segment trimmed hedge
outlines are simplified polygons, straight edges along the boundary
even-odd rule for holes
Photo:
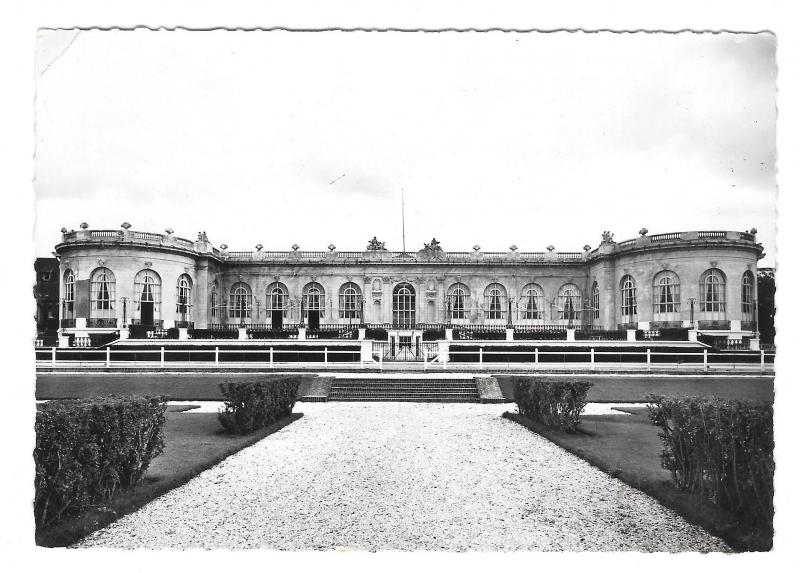
[[[660,435],[664,448],[661,454],[662,466],[671,472],[676,487],[681,490],[696,493],[715,504],[757,525],[771,529],[774,510],[773,506],[774,444],[772,407],[767,404],[715,398],[651,396],[652,405],[648,405],[651,422],[660,428]]]
[[[247,434],[264,427],[290,414],[295,403],[300,383],[308,376],[290,375],[288,376],[268,376],[265,380],[256,382],[233,382],[220,384],[220,389],[224,399],[224,409],[218,416],[220,423],[228,433]]]
[[[587,403],[586,396],[593,383],[585,381],[543,379],[532,377],[519,377],[516,381],[514,397],[521,415],[547,427],[561,431],[575,432],[580,420],[580,416]]]
[[[80,400],[58,400],[38,405],[35,424],[36,444],[34,452],[35,470],[35,488],[34,513],[37,527],[47,527],[67,517],[79,514],[92,505],[107,502],[118,489],[131,489],[140,481],[151,461],[164,450],[163,428],[165,421],[166,397],[123,397],[109,396]]]
[[[388,331],[386,328],[378,327],[367,327],[365,330],[365,338],[378,341],[388,341]]]
[[[192,339],[238,339],[239,336],[238,329],[229,330],[213,329],[188,329],[188,336]]]

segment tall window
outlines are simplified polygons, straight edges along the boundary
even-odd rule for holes
[[[621,292],[622,302],[621,307],[622,315],[626,322],[632,322],[636,320],[637,312],[636,285],[633,277],[629,275],[625,275],[622,279],[621,284]]]
[[[397,285],[393,291],[393,323],[397,326],[409,327],[414,325],[416,316],[415,312],[416,304],[415,289],[408,283],[404,282]]]
[[[67,270],[65,274],[64,283],[64,314],[63,318],[68,319],[74,319],[75,291],[75,277],[72,270]]]
[[[279,311],[283,313],[283,317],[286,317],[288,303],[288,289],[282,283],[274,282],[267,287],[267,310],[270,315],[270,319],[273,311]]]
[[[361,291],[358,285],[352,282],[347,282],[340,287],[339,296],[339,316],[343,319],[361,319],[361,311],[360,307],[361,299]]]
[[[723,273],[717,269],[709,269],[701,276],[700,287],[700,311],[717,315],[709,318],[712,320],[724,318],[726,298],[725,285],[725,277]]]
[[[161,280],[158,274],[149,269],[145,269],[136,274],[134,281],[134,299],[135,311],[138,315],[138,320],[145,324],[154,324],[154,321],[159,319],[160,315],[161,293]]]
[[[507,309],[505,308],[507,299],[505,287],[498,283],[492,283],[486,287],[484,294],[485,303],[484,306],[484,312],[486,319],[493,320],[503,318]]]
[[[523,319],[530,320],[538,320],[543,319],[543,307],[544,295],[542,287],[537,284],[532,283],[523,287],[521,297],[521,304],[523,311]]]
[[[663,271],[655,274],[653,288],[654,298],[653,302],[654,308],[654,315],[676,314],[680,312],[680,287],[679,280],[676,274],[670,271]],[[655,317],[661,320],[676,320],[678,317]]]
[[[450,286],[448,290],[447,301],[450,314],[450,319],[455,320],[465,320],[468,316],[468,309],[469,289],[465,284],[458,282]]]
[[[210,301],[210,317],[214,323],[218,317],[218,309],[219,305],[218,300],[218,291],[217,284],[215,283],[211,286]]]
[[[179,278],[176,287],[176,314],[184,321],[190,320],[190,316],[192,305],[192,285],[191,278],[186,274],[182,274]]]
[[[91,274],[90,318],[114,318],[115,285],[115,279],[113,273],[108,269],[104,267],[100,267]]]
[[[591,306],[592,318],[596,320],[600,318],[600,292],[598,283],[595,281],[592,286],[591,295]]]
[[[252,297],[250,289],[246,283],[238,282],[233,285],[231,289],[230,303],[229,308],[230,309],[229,316],[240,320],[250,318],[252,306]]]
[[[325,300],[324,289],[318,282],[313,282],[306,285],[303,290],[303,300],[305,316],[307,319],[308,311],[319,311],[319,316],[324,318]]]
[[[742,280],[742,320],[746,322],[752,322],[754,319],[754,279],[753,275],[750,271],[746,271],[743,275]]]
[[[580,291],[576,285],[572,284],[565,284],[559,289],[558,294],[557,301],[559,313],[559,319],[570,323],[580,319],[579,313],[581,308],[582,300]]]

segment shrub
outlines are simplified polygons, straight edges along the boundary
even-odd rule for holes
[[[289,376],[268,376],[265,380],[257,382],[233,382],[220,384],[220,389],[225,401],[224,410],[219,413],[219,422],[228,433],[247,434],[267,426],[290,414],[295,403],[299,386],[304,377],[291,375]]]
[[[129,332],[129,337],[133,339],[146,339],[148,330],[153,330],[153,327],[149,327],[144,325],[138,324],[131,324],[128,326]]]
[[[584,381],[543,379],[530,377],[519,377],[516,383],[514,395],[520,414],[547,427],[561,431],[574,432],[578,426],[581,413],[585,407],[588,390],[594,384]]]
[[[664,448],[661,454],[662,466],[671,472],[674,483],[678,489],[695,493],[717,505],[757,524],[771,526],[773,511],[774,438],[772,407],[767,404],[713,398],[652,396],[649,408],[650,421],[661,429],[660,435]]]
[[[118,339],[120,334],[117,331],[112,333],[89,333],[90,343],[92,347],[97,347],[104,346]]]
[[[226,330],[218,329],[189,329],[188,332],[190,339],[238,339],[239,334],[237,329]]]
[[[379,327],[373,328],[367,327],[365,330],[365,338],[378,341],[388,341],[388,332],[386,328]]]
[[[151,461],[164,450],[163,428],[166,406],[165,398],[108,396],[81,400],[59,400],[38,405],[35,424],[36,444],[34,452],[35,468],[35,490],[34,511],[37,527],[47,527],[66,517],[78,514],[91,505],[108,501],[118,489],[131,489],[140,481]]]
[[[422,339],[423,341],[427,341],[444,340],[446,335],[444,328],[431,328],[423,330]]]

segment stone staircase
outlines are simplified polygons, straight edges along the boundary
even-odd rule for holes
[[[411,402],[460,402],[477,403],[481,401],[476,383],[473,377],[455,378],[392,378],[376,376],[368,378],[336,378],[332,379],[327,401],[378,401]]]

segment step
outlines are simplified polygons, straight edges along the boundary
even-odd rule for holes
[[[328,401],[362,401],[445,402],[466,402],[475,403],[481,401],[476,382],[473,377],[457,378],[390,378],[386,377],[348,378],[332,379],[328,397]]]

